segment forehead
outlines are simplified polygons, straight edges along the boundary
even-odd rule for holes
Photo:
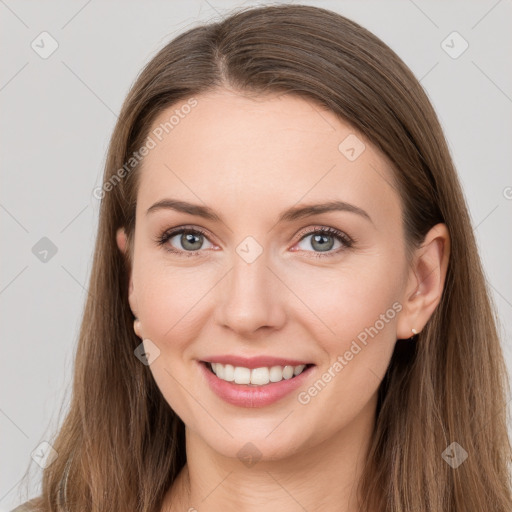
[[[202,201],[217,210],[232,209],[231,213],[253,215],[254,209],[271,208],[274,204],[279,210],[300,202],[343,200],[374,212],[373,218],[386,213],[399,215],[399,198],[393,183],[393,173],[387,159],[359,133],[329,110],[312,101],[289,94],[258,96],[248,96],[229,91],[219,90],[182,101],[162,111],[153,122],[149,134],[154,146],[144,158],[139,185],[138,200],[146,209],[154,202],[167,196],[177,197],[195,202]]]

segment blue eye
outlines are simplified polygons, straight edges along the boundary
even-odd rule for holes
[[[157,238],[157,244],[164,247],[164,249],[172,253],[177,253],[181,255],[192,256],[200,255],[200,250],[206,236],[205,232],[199,229],[193,228],[179,228],[164,232],[161,236]],[[178,240],[183,249],[177,248],[179,249],[174,248],[166,243],[173,238],[179,236]]]
[[[319,251],[305,251],[308,252],[313,252],[313,257],[325,257],[332,256],[344,250],[353,247],[354,241],[344,233],[334,228],[329,228],[319,227],[304,234],[299,243],[309,237],[312,237],[309,244],[311,247],[319,249]],[[341,243],[341,247],[333,251],[331,250],[334,244],[333,239]]]
[[[201,251],[204,241],[208,240],[206,232],[198,228],[184,227],[169,229],[155,239],[158,246],[162,246],[168,252],[187,257],[194,256],[201,256],[203,251]],[[308,251],[306,248],[305,252],[312,252],[314,257],[325,257],[332,256],[344,250],[352,247],[355,241],[344,233],[334,228],[319,227],[303,233],[299,243],[308,237],[312,237],[310,246],[318,251]],[[167,242],[179,236],[177,239],[182,248],[176,247]],[[332,251],[334,243],[329,240],[337,240],[342,246]]]

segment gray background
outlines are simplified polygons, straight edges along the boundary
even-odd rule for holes
[[[42,441],[50,440],[68,408],[74,355],[90,269],[99,205],[91,192],[101,181],[108,141],[124,97],[140,69],[166,43],[190,26],[217,18],[236,6],[259,4],[255,2],[204,0],[181,2],[145,1],[27,2],[0,0],[0,102],[0,141],[2,153],[0,201],[1,243],[0,292],[1,319],[0,424],[0,512],[12,509],[25,496],[19,482],[31,462],[29,498],[38,494],[42,470],[31,459],[31,454]],[[444,2],[403,0],[399,1],[338,1],[296,2],[324,7],[348,16],[378,35],[402,57],[424,86],[440,118],[465,191],[487,277],[496,304],[508,367],[512,371],[512,281],[511,277],[512,145],[512,74],[510,65],[512,1]],[[43,30],[49,32],[60,46],[45,60],[30,47]],[[44,263],[31,250],[45,236],[58,248]],[[454,52],[462,48],[460,40],[444,40],[455,30],[470,44],[466,51],[454,59],[445,50],[448,43]]]

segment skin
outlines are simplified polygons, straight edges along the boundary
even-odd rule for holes
[[[186,425],[187,464],[167,494],[161,510],[258,511],[271,501],[274,511],[357,511],[356,488],[372,434],[378,388],[387,368],[397,338],[409,338],[413,327],[420,333],[441,298],[449,256],[449,235],[444,223],[433,227],[411,262],[407,262],[402,228],[400,199],[393,185],[393,171],[384,156],[363,137],[331,112],[310,101],[289,95],[250,96],[223,89],[197,96],[198,103],[144,159],[138,193],[129,298],[138,336],[155,344],[161,352],[149,367],[165,399]],[[386,323],[307,405],[299,403],[296,391],[266,407],[244,408],[225,403],[211,391],[196,362],[217,354],[272,355],[307,360],[317,365],[300,392],[308,389],[351,345],[358,335],[377,321],[397,301],[402,310]],[[348,211],[329,212],[277,224],[279,214],[289,207],[326,202],[339,199],[365,210],[372,220]],[[186,257],[167,252],[153,240],[170,228],[183,226],[204,228],[208,237],[199,236],[191,250],[178,235],[165,243],[184,252],[199,252],[200,256]],[[169,197],[208,206],[222,217],[222,223],[165,208],[146,214],[150,205]],[[344,244],[327,234],[327,254],[306,232],[316,227],[335,228],[357,240],[352,247],[336,251]],[[350,134],[355,134],[367,146],[355,161],[348,160],[337,147]],[[235,250],[247,236],[252,236],[264,251],[249,265]],[[248,468],[236,453],[250,441],[262,457]],[[162,111],[151,129],[166,121],[184,102]],[[125,233],[121,228],[116,235],[120,251],[129,250]]]

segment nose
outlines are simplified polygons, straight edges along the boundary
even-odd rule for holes
[[[247,338],[280,329],[284,325],[286,316],[285,306],[286,296],[286,288],[276,276],[276,271],[269,268],[271,263],[265,251],[254,261],[249,263],[235,252],[232,260],[233,266],[216,288],[216,304],[215,313],[216,325],[232,330],[240,337]]]

